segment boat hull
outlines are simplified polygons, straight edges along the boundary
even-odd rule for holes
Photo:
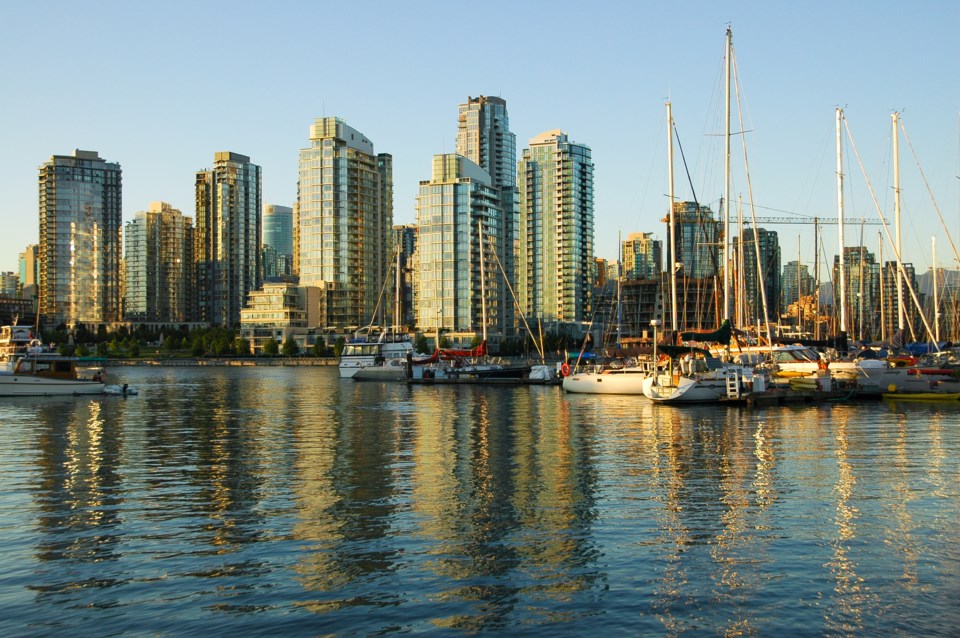
[[[679,377],[675,385],[673,383],[665,384],[649,376],[643,383],[643,392],[646,397],[656,402],[669,404],[676,403],[715,403],[726,397],[726,385],[723,379],[711,379],[707,380]]]
[[[612,370],[598,373],[589,372],[572,374],[563,378],[562,385],[565,392],[574,393],[595,394],[643,395],[643,381],[647,377],[647,373],[643,371],[626,372],[621,370]]]
[[[375,365],[369,366],[361,367],[355,371],[351,378],[355,381],[402,381],[407,379],[408,375],[405,365]]]
[[[105,385],[103,382],[43,378],[25,375],[10,374],[0,376],[0,396],[56,396],[89,395],[103,394]]]

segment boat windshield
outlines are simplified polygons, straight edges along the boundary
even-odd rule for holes
[[[811,362],[815,362],[819,361],[819,356],[816,351],[809,348],[792,348],[787,350],[780,350],[776,351],[775,360],[778,363]]]

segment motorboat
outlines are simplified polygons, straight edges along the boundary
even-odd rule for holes
[[[345,379],[352,378],[361,368],[383,366],[388,362],[399,361],[405,363],[408,355],[414,353],[414,348],[407,335],[401,335],[394,333],[388,335],[385,331],[378,340],[372,341],[365,338],[352,339],[345,344],[339,360],[339,377]]]
[[[42,396],[103,394],[105,386],[103,369],[99,367],[91,366],[89,361],[48,353],[28,354],[18,359],[11,374],[0,375],[0,396]]]

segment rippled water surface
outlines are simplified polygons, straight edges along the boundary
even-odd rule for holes
[[[771,635],[957,635],[960,627],[960,405],[848,404],[762,409],[654,406],[642,398],[565,395],[557,388],[428,387],[340,381],[334,368],[127,368],[113,370],[142,391],[139,397],[0,399],[0,635],[361,635],[426,631],[445,634]]]

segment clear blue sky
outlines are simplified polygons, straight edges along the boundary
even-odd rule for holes
[[[0,216],[0,270],[17,270],[17,253],[38,239],[37,168],[52,155],[85,148],[122,165],[124,220],[160,199],[193,216],[195,172],[211,165],[215,151],[232,150],[263,166],[263,203],[291,205],[296,196],[298,150],[308,144],[308,127],[317,116],[339,116],[394,157],[395,223],[413,223],[418,182],[429,178],[432,155],[455,149],[457,105],[469,96],[498,95],[506,99],[519,153],[536,134],[555,127],[592,148],[595,167],[596,253],[616,260],[618,233],[651,232],[665,239],[667,172],[664,102],[669,96],[699,201],[715,206],[722,193],[722,65],[725,28],[731,24],[740,79],[753,193],[759,215],[805,214],[836,218],[835,107],[844,106],[855,142],[885,214],[893,218],[890,112],[898,110],[956,244],[960,230],[960,38],[960,3],[948,1],[882,2],[365,2],[16,2],[0,0]],[[930,267],[930,237],[936,235],[939,265],[956,264],[908,145],[901,140],[904,254],[922,273]],[[849,144],[845,141],[848,219],[877,216]],[[811,226],[778,226],[784,261],[814,259]],[[735,142],[733,192],[748,197],[739,137]],[[677,197],[691,198],[677,153]],[[821,241],[832,256],[838,245],[835,226],[826,229]],[[866,226],[865,245],[876,252],[879,227]],[[859,243],[859,224],[847,228],[847,246]]]

